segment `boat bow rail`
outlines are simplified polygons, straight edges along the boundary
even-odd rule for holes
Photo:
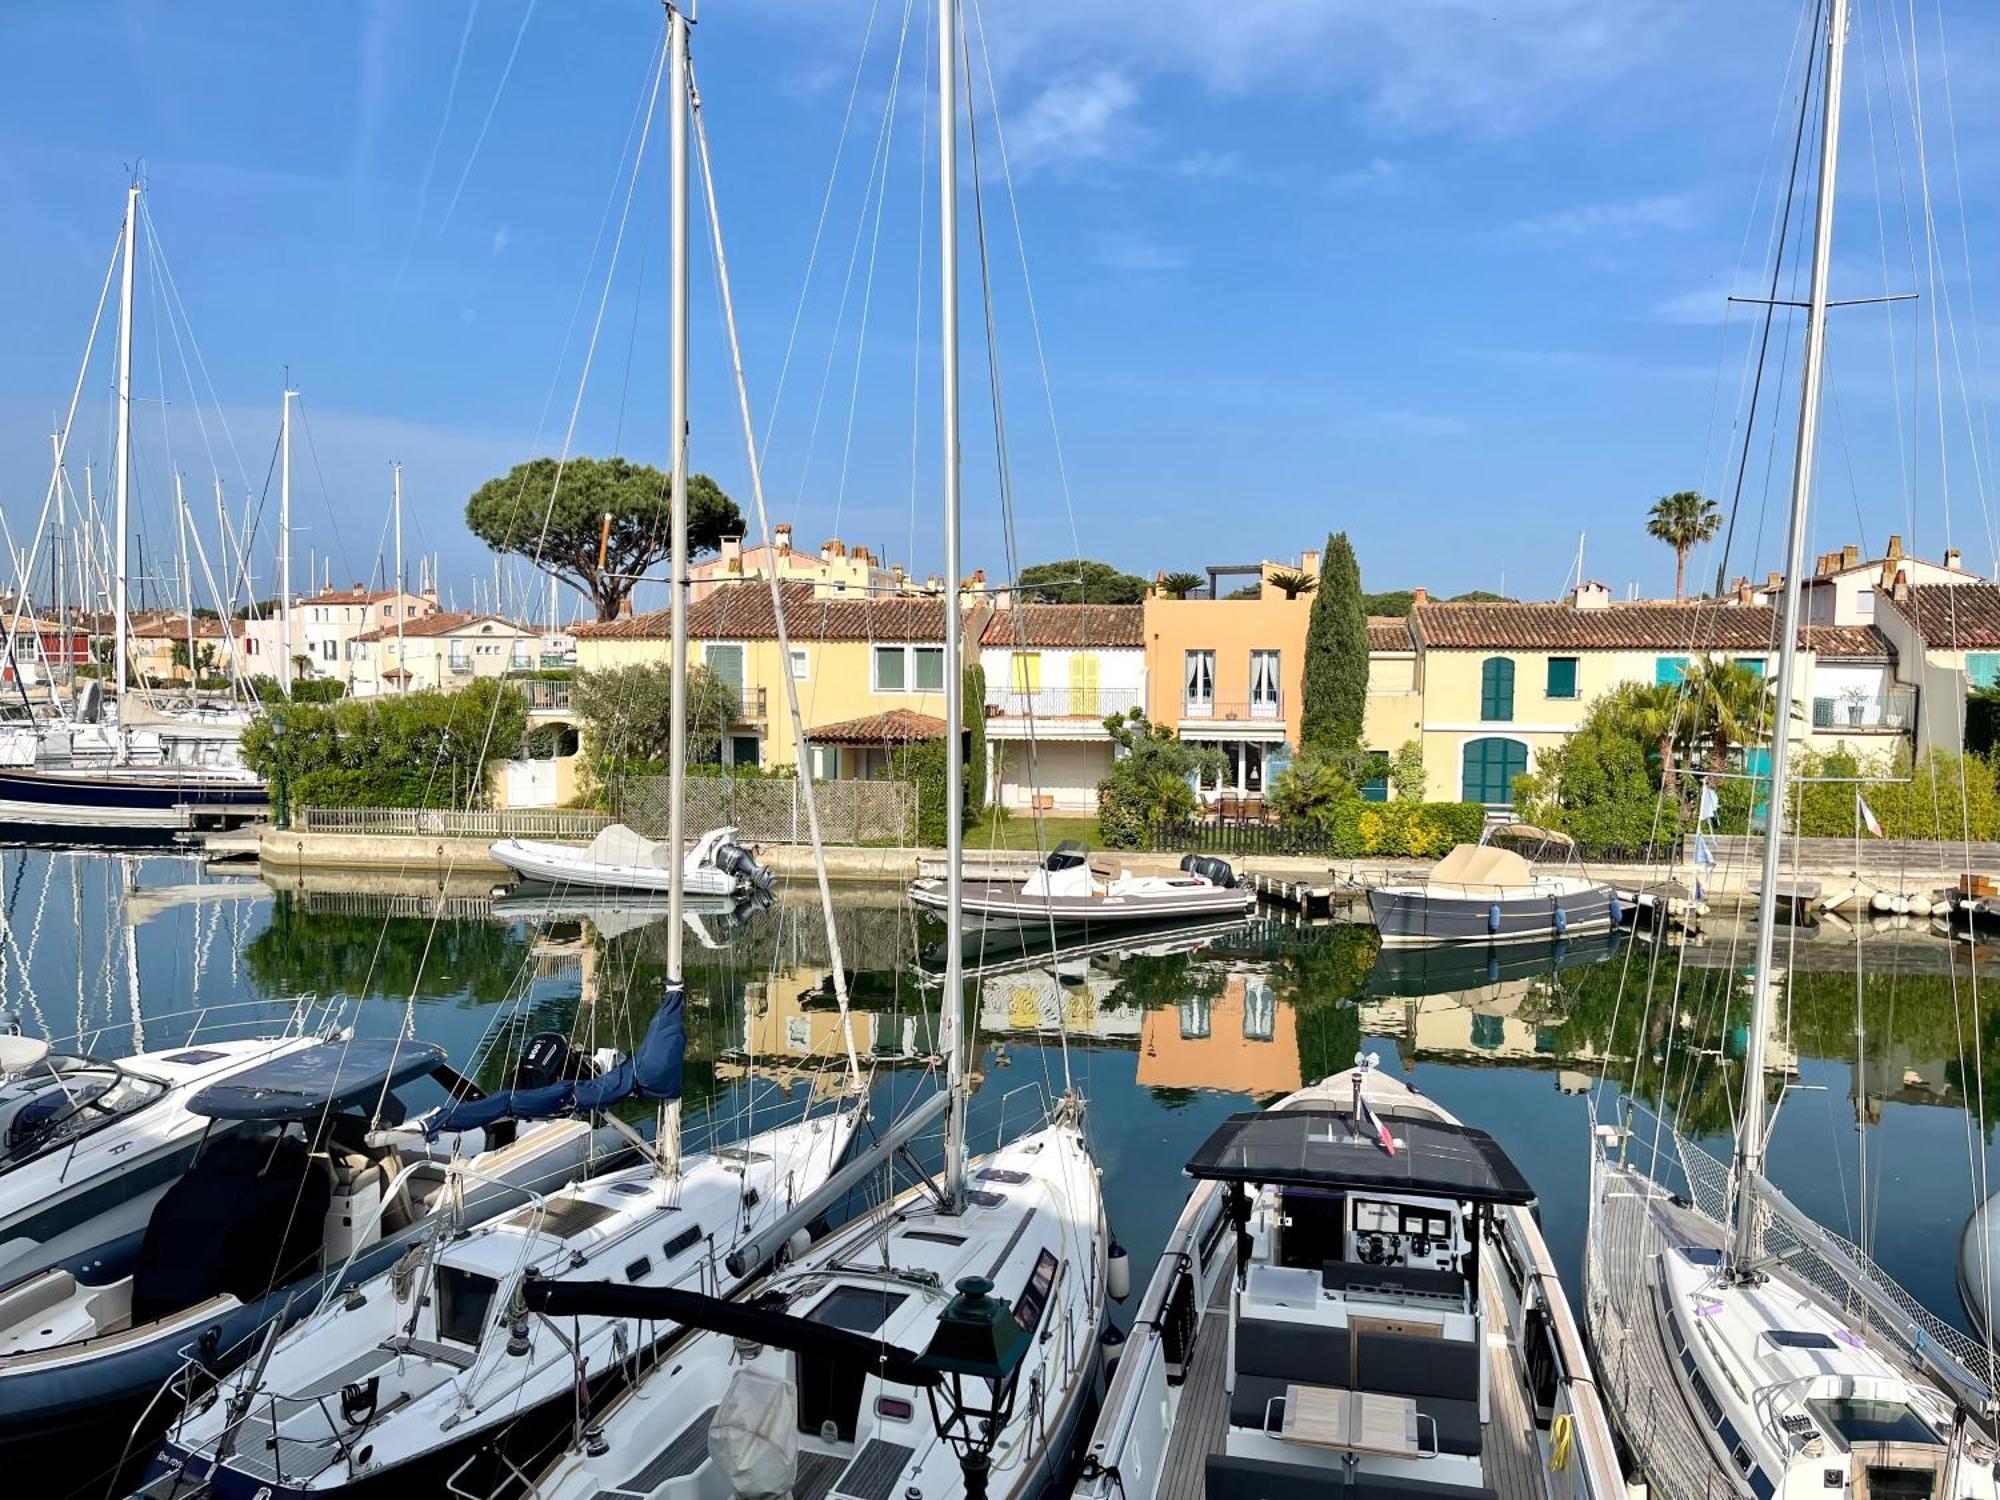
[[[1970,1334],[1934,1314],[1851,1241],[1820,1224],[1795,1205],[1765,1176],[1755,1181],[1759,1213],[1760,1263],[1774,1266],[1818,1293],[1831,1308],[1889,1342],[1910,1364],[1928,1371],[1971,1409],[1990,1418],[2000,1415],[2000,1376],[1994,1353]],[[1593,1178],[1608,1158],[1648,1177],[1726,1233],[1732,1223],[1733,1188],[1729,1166],[1687,1139],[1653,1111],[1631,1100],[1621,1101],[1621,1124],[1599,1127],[1594,1101],[1591,1112],[1594,1139],[1600,1144],[1593,1160]],[[1587,1253],[1604,1265],[1598,1217],[1593,1216]],[[1680,1174],[1680,1188],[1658,1175],[1661,1165],[1669,1165]]]

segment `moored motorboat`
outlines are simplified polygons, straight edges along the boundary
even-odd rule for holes
[[[964,881],[963,912],[966,926],[996,927],[1041,926],[1100,928],[1177,920],[1216,919],[1249,914],[1256,906],[1256,893],[1240,885],[1226,861],[1194,855],[1184,857],[1180,871],[1168,876],[1093,869],[1088,851],[1078,840],[1063,840],[1023,881]],[[908,888],[913,904],[940,914],[946,907],[947,881],[923,877]]]
[[[1624,1480],[1585,1350],[1537,1222],[1535,1192],[1492,1138],[1358,1057],[1356,1069],[1294,1093],[1269,1110],[1231,1116],[1188,1163],[1196,1184],[1140,1303],[1083,1462],[1078,1500],[1246,1500],[1315,1495],[1482,1500],[1623,1500]]]
[[[1613,927],[1618,919],[1617,902],[1609,886],[1580,875],[1539,873],[1517,852],[1484,844],[1457,846],[1433,867],[1424,880],[1378,884],[1367,889],[1368,906],[1384,945],[1510,941],[1572,937]]]
[[[515,838],[502,839],[490,846],[493,857],[528,883],[562,889],[666,894],[674,874],[675,856],[668,842],[651,840],[619,822],[599,832],[588,846]],[[679,862],[686,894],[695,897],[727,897],[771,886],[771,875],[740,842],[735,827],[720,827],[701,836]]]

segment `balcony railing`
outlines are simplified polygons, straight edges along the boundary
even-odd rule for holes
[[[530,709],[536,711],[565,711],[571,708],[573,684],[567,681],[532,680],[519,684],[527,690]]]
[[[1143,695],[1140,689],[1085,686],[1031,689],[989,688],[986,697],[987,713],[991,716],[1046,719],[1069,718],[1099,719],[1134,708],[1143,707]]]
[[[1282,695],[1246,700],[1226,700],[1184,697],[1181,714],[1183,720],[1224,722],[1239,721],[1280,721],[1283,717]]]
[[[1914,689],[1898,689],[1882,695],[1839,695],[1814,697],[1811,706],[1811,724],[1814,731],[1831,733],[1854,732],[1891,734],[1908,732],[1915,725],[1916,695]]]

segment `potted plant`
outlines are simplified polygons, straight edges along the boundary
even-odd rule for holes
[[[1863,717],[1870,695],[1866,689],[1858,684],[1842,690],[1839,700],[1846,705],[1849,726],[1860,727],[1863,722]]]

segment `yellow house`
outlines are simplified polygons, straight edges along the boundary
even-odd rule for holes
[[[1579,727],[1591,701],[1623,683],[1676,683],[1690,662],[1704,656],[1741,661],[1764,673],[1772,664],[1778,612],[1768,606],[1713,603],[1614,603],[1602,585],[1586,584],[1568,600],[1552,603],[1430,603],[1418,589],[1408,625],[1420,655],[1421,738],[1430,799],[1508,804],[1514,778],[1531,768],[1536,750],[1560,743]],[[1802,626],[1798,714],[1809,726],[1808,743],[1822,750],[1844,744],[1865,752],[1893,746],[1912,730],[1912,704],[1893,687],[1894,654],[1887,640],[1871,626]]]
[[[360,633],[346,643],[349,696],[359,697],[429,689],[455,689],[477,678],[496,678],[533,668],[538,663],[541,637],[539,630],[495,615],[446,611]]]
[[[186,663],[190,627],[186,616],[161,612],[131,625],[128,640],[131,672],[140,680],[161,683],[189,683],[191,675]],[[194,657],[203,679],[229,677],[236,669],[248,674],[257,670],[242,622],[234,622],[234,630],[225,636],[222,620],[200,615],[192,621]]]
[[[947,685],[957,676],[946,669],[944,639],[945,604],[942,596],[825,597],[808,580],[781,585],[790,656],[782,661],[768,585],[761,581],[719,586],[688,610],[689,659],[717,673],[735,689],[742,710],[724,736],[723,755],[728,764],[788,766],[796,762],[786,694],[786,675],[795,683],[808,735],[826,737],[814,747],[813,775],[823,778],[881,775],[889,748],[913,736],[911,714],[935,722],[941,733]],[[575,627],[578,671],[588,672],[637,663],[664,664],[669,658],[671,623],[667,610]],[[984,600],[967,611],[964,639],[973,651],[990,608]]]

